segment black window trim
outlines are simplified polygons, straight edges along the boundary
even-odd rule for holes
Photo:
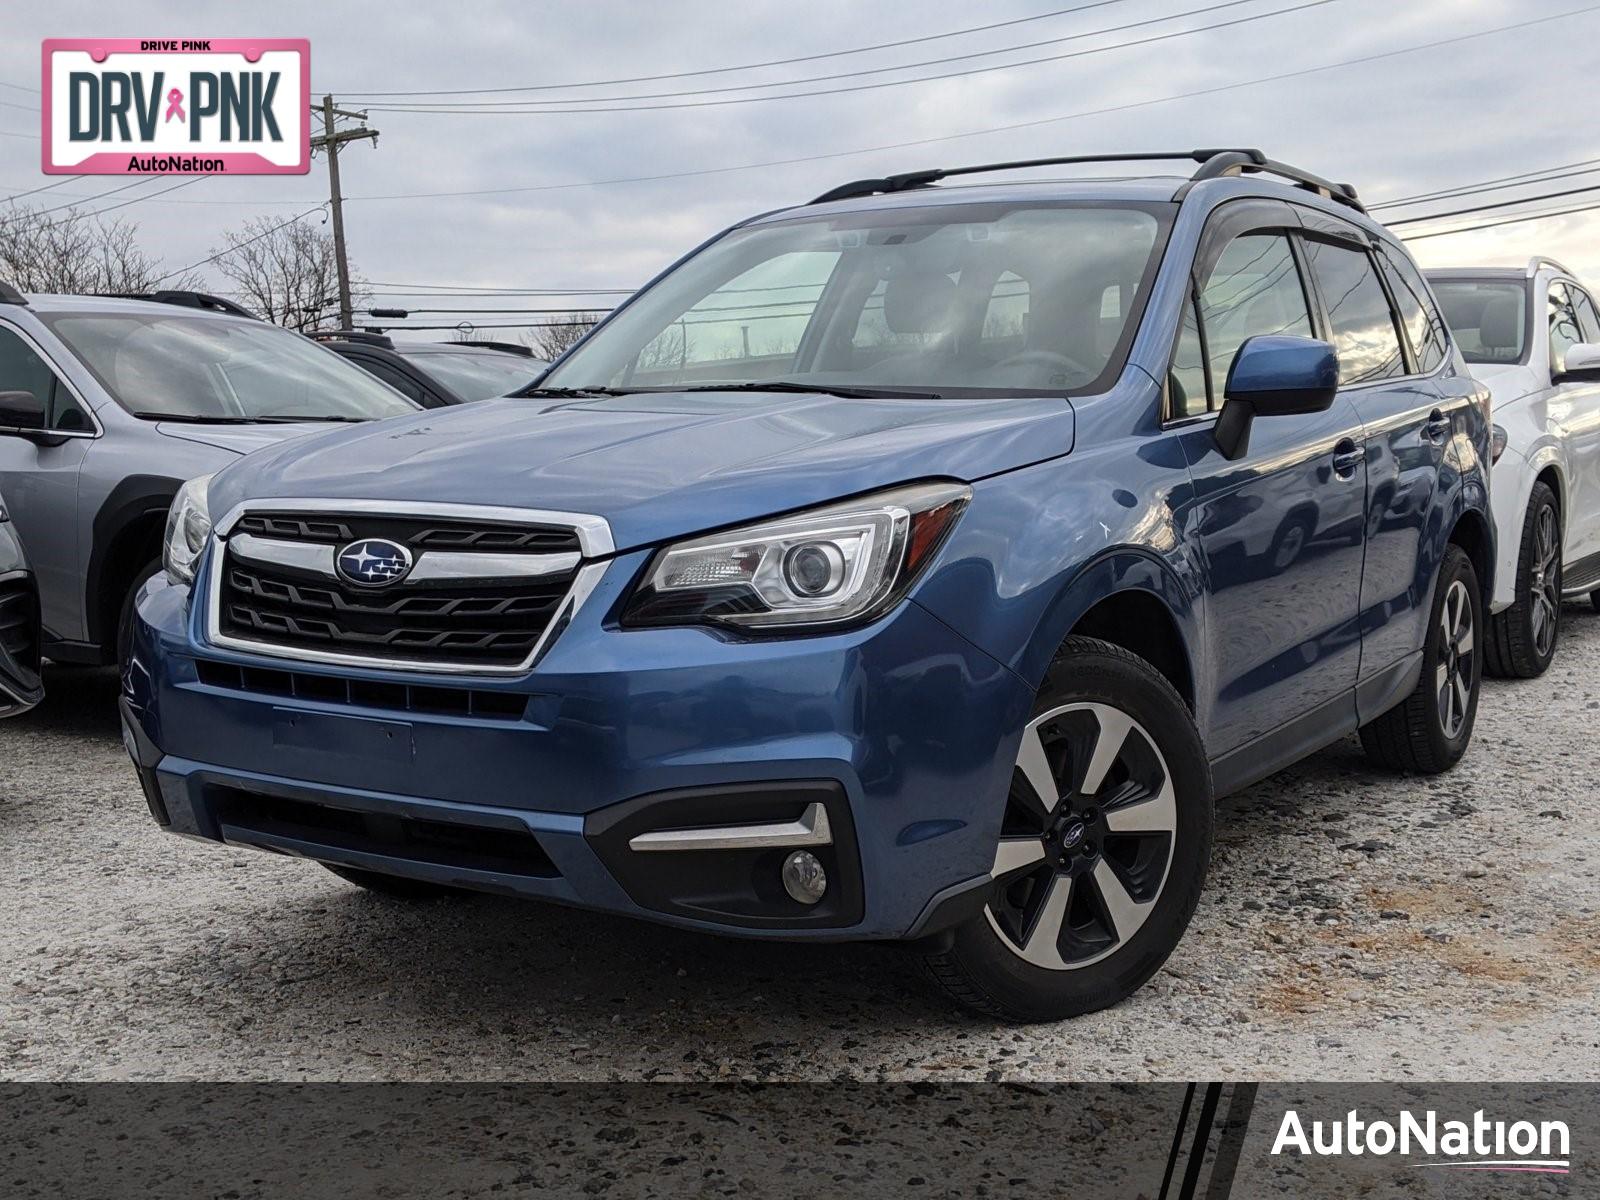
[[[88,402],[80,390],[61,368],[55,359],[30,331],[10,321],[0,319],[0,329],[16,334],[41,360],[52,371],[59,385],[64,386],[93,426],[93,430],[43,430],[38,432],[46,436],[80,440],[94,440],[104,435],[105,430],[94,409]]]

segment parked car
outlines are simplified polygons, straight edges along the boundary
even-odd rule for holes
[[[529,386],[550,364],[533,356],[530,349],[511,343],[463,342],[441,343],[397,342],[383,334],[347,330],[313,333],[313,338],[425,407],[434,408],[504,396]]]
[[[157,299],[25,295],[0,284],[0,391],[9,395],[0,423],[0,486],[37,575],[46,658],[90,664],[114,662],[131,626],[132,596],[142,581],[159,570],[163,530],[173,496],[185,480],[217,469],[245,452],[305,433],[325,422],[347,422],[414,412],[418,406],[299,335],[259,321],[228,301],[189,292],[160,293]]]
[[[0,495],[0,718],[15,716],[37,705],[43,697],[38,626],[37,588],[6,508],[4,498]],[[0,391],[0,421],[4,416],[9,402],[6,393]]]
[[[1200,163],[1193,176],[934,187],[984,166],[859,181],[713,237],[609,317],[523,398],[481,403],[269,448],[183,489],[175,503],[165,571],[144,589],[122,713],[143,787],[169,831],[316,859],[359,885],[406,895],[476,887],[758,938],[911,939],[954,998],[1007,1019],[1052,1019],[1113,1004],[1150,978],[1178,942],[1201,893],[1212,841],[1213,801],[1356,731],[1376,763],[1430,774],[1454,765],[1471,739],[1480,676],[1476,641],[1493,575],[1487,390],[1469,376],[1406,249],[1364,213],[1353,191],[1246,150],[1157,156]]]
[[[1588,596],[1600,610],[1600,316],[1590,295],[1573,274],[1552,259],[1537,256],[1523,269],[1466,269],[1433,271],[1427,274],[1466,361],[1493,393],[1493,501],[1499,559],[1485,649],[1485,667],[1493,674],[1524,678],[1542,675],[1553,659],[1558,643],[1562,599]]]

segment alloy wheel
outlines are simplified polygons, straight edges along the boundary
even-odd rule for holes
[[[1176,795],[1166,761],[1149,733],[1126,712],[1104,703],[1078,702],[1055,708],[1030,722],[1024,731],[993,869],[996,890],[985,915],[1006,948],[1035,966],[1059,971],[1085,967],[1106,957],[1128,942],[1152,914],[1170,870],[1177,823]]]
[[[1531,599],[1530,615],[1535,653],[1542,660],[1552,652],[1558,630],[1561,568],[1559,557],[1559,541],[1555,510],[1547,504],[1539,512],[1536,518],[1533,568],[1530,581]]]
[[[1476,667],[1476,655],[1471,598],[1463,581],[1457,578],[1449,585],[1440,614],[1439,634],[1440,642],[1435,675],[1435,687],[1440,723],[1446,738],[1453,739],[1459,736],[1468,716],[1469,700]]]

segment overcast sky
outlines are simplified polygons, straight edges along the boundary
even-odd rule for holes
[[[314,89],[371,109],[379,145],[355,144],[341,157],[351,258],[388,304],[424,303],[393,292],[423,284],[556,288],[631,288],[712,232],[746,215],[806,199],[843,180],[918,167],[1047,155],[1246,144],[1357,187],[1369,203],[1600,158],[1594,82],[1600,69],[1600,3],[1570,0],[1323,0],[1111,0],[1071,13],[859,55],[836,52],[1085,6],[1089,0],[893,0],[887,2],[728,0],[338,4],[278,0],[253,16],[214,17],[172,0],[118,0],[117,4],[7,0],[1,52],[0,197],[52,182],[38,170],[39,41],[46,37],[308,36]],[[1049,40],[1054,44],[945,64],[790,87],[810,91],[1091,51],[1071,58],[939,80],[815,97],[626,112],[470,114],[378,111],[377,91],[534,87],[708,70],[808,55],[833,55],[787,66],[521,95],[542,100],[698,90],[669,104],[781,94],[785,88],[708,93],[704,90],[867,71]],[[308,177],[213,178],[117,212],[138,222],[146,249],[176,269],[222,248],[248,217],[286,218],[327,198],[326,166],[319,156]],[[1600,210],[1412,243],[1423,265],[1522,264],[1534,251],[1555,255],[1600,286]],[[1386,220],[1599,184],[1597,173],[1377,214]],[[55,203],[108,190],[122,181],[87,178],[39,195]],[[381,199],[405,193],[541,188],[504,194]],[[1190,16],[1065,42],[1053,39],[1185,13]],[[1410,53],[1392,52],[1506,26],[1520,28]],[[1536,210],[1600,202],[1600,191],[1530,206]],[[1500,218],[1492,212],[1402,230],[1409,233]],[[1273,81],[1265,78],[1388,53],[1392,56]],[[1280,12],[1257,20],[1174,38],[1177,31]],[[719,172],[643,182],[596,182],[704,171]],[[479,325],[539,317],[482,315]],[[815,161],[726,170],[820,155]]]

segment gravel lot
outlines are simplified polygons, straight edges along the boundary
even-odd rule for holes
[[[0,1077],[8,1079],[1099,1079],[1600,1080],[1600,806],[1592,787],[1600,772],[1600,615],[1570,606],[1563,650],[1543,680],[1488,684],[1468,759],[1443,779],[1399,780],[1368,768],[1352,739],[1223,803],[1214,874],[1189,935],[1166,969],[1134,1000],[1112,1011],[1051,1027],[1008,1028],[962,1015],[924,988],[902,953],[890,947],[754,945],[490,897],[411,904],[367,896],[310,864],[163,836],[149,820],[118,740],[110,673],[54,671],[45,707],[0,727],[0,873],[6,880],[0,935]]]

